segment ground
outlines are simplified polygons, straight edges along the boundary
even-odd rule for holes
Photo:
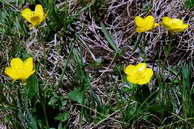
[[[189,129],[194,127],[194,97],[193,84],[194,77],[193,66],[194,46],[193,42],[194,36],[194,9],[193,11],[194,1],[190,0],[183,1],[179,0],[82,0],[18,0],[14,1],[10,0],[2,0],[0,3],[0,75],[0,122],[5,128],[24,129],[82,129],[158,129]],[[156,23],[161,23],[163,16],[181,19],[184,23],[189,24],[189,28],[180,33],[170,33],[162,24],[158,27],[146,32],[140,33],[136,32],[136,26],[134,22],[135,16],[140,16],[145,17],[149,15],[154,16]],[[33,57],[34,65],[36,72],[24,83],[19,80],[13,82],[5,73],[5,68],[10,65],[10,60],[17,57],[24,60],[29,57]],[[150,82],[144,85],[135,85],[127,81],[124,71],[125,67],[130,64],[134,65],[142,62],[146,63],[149,68],[153,69],[154,74]],[[43,22],[34,28],[21,16],[21,12],[25,7],[34,10],[36,4],[41,4],[47,16]]]

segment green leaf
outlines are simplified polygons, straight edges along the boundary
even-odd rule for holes
[[[37,119],[34,117],[32,117],[32,128],[34,129],[38,129],[37,124]]]
[[[148,108],[149,111],[155,113],[160,113],[161,115],[165,113],[165,111],[169,108],[165,105],[157,104],[152,104],[154,105],[150,105]],[[165,108],[164,109],[164,107],[165,107]]]
[[[59,123],[58,128],[59,129],[66,129],[62,127],[62,123]]]
[[[31,99],[35,96],[39,96],[39,91],[38,78],[37,80],[36,76],[31,76],[27,81],[27,85],[28,91],[27,96],[28,94],[29,99]]]
[[[188,8],[192,8],[194,5],[194,0],[186,0],[185,2],[185,6]]]
[[[68,120],[70,116],[71,115],[67,112],[63,113],[61,113],[57,115],[54,119],[60,121],[62,121],[63,122]]]
[[[136,92],[135,95],[135,100],[140,103],[143,103],[151,94],[149,87],[147,85],[143,85],[138,87]]]
[[[85,95],[84,96],[84,92],[79,89],[75,89],[68,94],[69,99],[70,99],[80,104],[83,104]]]
[[[102,31],[106,39],[110,45],[116,52],[120,51],[120,50],[117,46],[111,35],[106,29],[104,24],[103,23],[99,24],[101,25]]]
[[[182,74],[183,86],[189,88],[187,87],[191,86],[191,82],[192,68],[192,64],[190,63],[186,64],[185,64],[182,69]]]

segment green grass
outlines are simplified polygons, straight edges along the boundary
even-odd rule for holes
[[[119,1],[109,0],[111,1],[83,0],[74,1],[66,0],[1,0],[0,3],[0,93],[0,124],[10,129],[92,129],[103,129],[107,128],[126,129],[134,128],[139,129],[143,128],[147,129],[151,128],[168,129],[189,129],[194,127],[194,113],[193,66],[193,47],[191,39],[193,35],[192,26],[191,13],[193,13],[191,1],[184,3],[178,0],[177,8],[168,7],[169,11],[165,13],[168,3],[156,1],[151,2],[138,0],[136,4]],[[180,18],[184,17],[186,23],[191,23],[189,29],[176,35],[172,36],[166,31],[161,28],[141,34],[136,33],[134,27],[134,16],[139,15],[154,15],[159,21],[162,16],[173,14]],[[25,85],[18,81],[13,82],[4,72],[5,68],[9,65],[10,59],[17,57],[24,59],[29,57],[33,57],[36,71],[27,81]],[[154,75],[150,83],[141,86],[128,83],[123,69],[130,64],[136,64],[140,62],[146,62],[150,68],[154,69]],[[42,4],[46,13],[47,17],[45,21],[34,29],[29,29],[29,24],[20,16],[20,11],[26,7],[33,6],[36,4]],[[179,14],[180,10],[185,10],[184,14]],[[146,4],[146,9],[140,8]]]

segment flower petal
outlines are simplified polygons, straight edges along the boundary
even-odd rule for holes
[[[24,61],[24,68],[23,68],[25,72],[26,73],[22,75],[21,79],[24,80],[25,80],[35,72],[35,70],[33,70],[33,59],[34,58],[30,57]]]
[[[7,67],[5,70],[5,74],[9,76],[10,78],[14,80],[14,81],[19,79],[19,77],[17,73],[10,67]]]
[[[31,17],[33,16],[33,12],[28,8],[25,9],[21,11],[21,15],[29,22],[31,23]]]
[[[32,71],[33,69],[33,59],[34,58],[31,57],[27,58],[24,62],[24,67],[25,71]]]
[[[154,28],[160,26],[160,24],[156,23],[154,24]]]
[[[134,76],[127,76],[127,80],[131,83],[136,84],[138,83],[138,79]]]
[[[14,58],[12,59],[10,64],[11,68],[16,69],[22,69],[24,64],[23,65],[23,61],[19,58]]]
[[[172,24],[175,25],[180,25],[184,24],[182,20],[174,18],[172,18],[171,21]]]
[[[40,17],[40,21],[42,21],[46,18],[45,17],[44,11],[42,5],[38,4],[37,6],[36,4],[35,11],[35,16],[39,16]]]
[[[162,20],[163,25],[167,26],[171,25],[171,18],[167,17],[163,17]]]
[[[35,71],[34,69],[33,71],[29,71],[25,74],[23,74],[23,77],[22,75],[20,79],[24,81],[30,77]]]
[[[136,32],[143,32],[147,31],[145,27],[136,27]]]
[[[145,63],[138,63],[140,64],[136,65],[136,70],[139,72],[141,72],[145,70],[147,66],[147,64]]]
[[[149,23],[154,23],[154,17],[152,16],[147,16],[144,20],[146,21],[144,22],[151,24]]]
[[[135,21],[136,26],[140,27],[143,26],[144,26],[144,19],[142,17],[138,16],[136,16],[134,21]]]
[[[128,65],[124,70],[124,72],[128,75],[135,72],[135,66],[133,65]]]
[[[140,79],[138,83],[140,85],[146,84],[146,83],[150,82],[151,79],[153,75],[153,70],[149,68],[146,68],[145,72],[141,74],[144,74],[144,78]]]

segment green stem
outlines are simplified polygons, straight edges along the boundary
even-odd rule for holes
[[[144,33],[138,33],[137,39],[134,44],[135,45],[134,48],[133,52],[135,52],[135,50],[139,47],[139,43],[140,44],[143,37],[144,37]]]
[[[45,108],[46,103],[45,105],[45,99],[43,103],[41,103],[41,105],[43,109],[44,119],[45,117],[46,128],[49,128],[49,126],[46,112],[46,106]]]

